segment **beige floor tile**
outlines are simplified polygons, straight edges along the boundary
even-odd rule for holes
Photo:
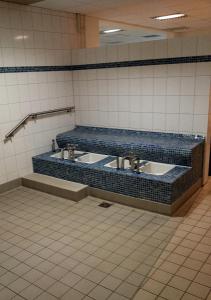
[[[20,295],[27,299],[28,300],[32,300],[36,298],[42,293],[43,293],[43,290],[39,288],[34,285],[31,285],[29,286],[20,293]]]
[[[198,199],[187,215],[180,217],[168,217],[116,204],[108,210],[99,208],[98,204],[103,200],[89,197],[77,203],[29,189],[21,187],[9,192],[3,199],[0,195],[0,218],[3,222],[0,231],[0,264],[6,268],[0,267],[0,299],[4,295],[3,300],[13,297],[13,300],[30,300],[34,298],[40,300],[50,300],[54,299],[67,300],[104,300],[121,300],[132,299],[138,288],[143,287],[140,300],[153,299],[159,300],[170,299],[195,300],[202,299],[211,300],[207,295],[210,291],[211,273],[211,258],[210,254],[211,234],[209,227],[211,223],[211,196],[208,194]],[[13,285],[16,290],[24,288],[24,281],[28,285],[15,297],[11,290],[7,290],[4,286]],[[3,218],[5,213],[9,213],[7,217]]]
[[[107,299],[112,292],[109,290],[101,286],[98,286],[92,290],[89,294],[90,297],[96,300],[103,300]]]
[[[86,279],[83,279],[79,281],[74,287],[74,289],[75,289],[82,293],[86,295],[90,293],[92,289],[93,290],[96,286],[96,284],[91,281]]]
[[[186,258],[185,256],[179,254],[173,253],[171,254],[167,257],[167,260],[171,262],[175,262],[179,265],[182,265],[184,262]]]
[[[179,264],[178,266],[177,264],[170,262],[167,261],[163,263],[160,267],[160,269],[166,272],[173,274],[175,274],[179,268]]]
[[[63,275],[65,276],[61,278],[61,282],[69,286],[70,287],[72,287],[81,280],[81,277],[78,275],[74,273],[70,272],[69,272],[65,275]]]
[[[205,262],[208,257],[208,254],[206,253],[202,253],[204,252],[194,250],[190,255],[190,258],[195,259],[200,261]]]
[[[84,260],[84,264],[90,265],[89,266],[94,268],[102,262],[102,259],[99,258],[95,256],[91,255],[86,259]]]
[[[11,299],[14,300],[24,300],[26,299],[18,295],[17,295],[13,298]]]
[[[110,273],[115,269],[116,265],[112,263],[104,261],[103,262],[99,264],[96,268],[97,269],[100,271],[104,272],[105,273]]]
[[[72,271],[76,274],[82,277],[84,277],[93,269],[89,266],[81,263],[77,265]]]
[[[142,275],[134,272],[132,272],[128,277],[126,280],[127,282],[132,284],[138,287],[140,287],[143,282],[145,279],[146,278]]]
[[[142,289],[143,289],[153,294],[158,295],[160,294],[163,289],[164,289],[165,285],[159,282],[152,279],[150,279],[145,282],[147,283],[144,283]]]
[[[66,285],[60,282],[56,282],[47,290],[48,292],[49,293],[58,298],[61,298],[69,289],[70,288]]]
[[[191,281],[184,278],[178,276],[174,276],[169,282],[168,285],[177,289],[184,291],[186,291],[189,286],[191,282]]]
[[[59,300],[57,298],[50,294],[46,292],[43,293],[39,296],[35,299],[37,300]]]
[[[16,267],[11,270],[12,272],[20,276],[24,275],[26,273],[31,270],[31,268],[25,264],[24,263],[20,263],[20,264],[16,266]]]
[[[166,286],[160,295],[162,297],[169,300],[178,300],[182,298],[183,292],[179,290],[169,286]]]
[[[50,277],[47,275],[43,275],[40,279],[34,282],[35,285],[44,290],[46,290],[57,281],[51,277]]]
[[[125,257],[114,253],[112,254],[106,258],[107,261],[118,265],[118,264],[122,263],[125,259]]]
[[[124,296],[128,298],[132,298],[135,294],[137,290],[137,287],[126,282],[123,282],[116,290],[117,293]]]
[[[64,275],[68,273],[68,270],[62,267],[58,266],[55,267],[48,272],[48,275],[53,278],[57,280],[60,280]]]
[[[131,271],[127,269],[123,268],[120,266],[116,267],[111,273],[111,275],[122,280],[125,280],[131,273]]]
[[[56,266],[52,263],[48,261],[43,261],[45,262],[41,262],[39,265],[38,264],[35,268],[43,273],[47,273],[55,267]]]
[[[210,264],[206,263],[208,264],[203,265],[201,269],[201,272],[207,274],[211,276],[211,264]]]
[[[211,290],[207,298],[207,300],[211,300]]]
[[[140,262],[129,258],[127,258],[119,265],[122,267],[127,269],[131,271],[134,271],[140,264]]]
[[[13,291],[16,293],[19,293],[31,284],[27,281],[21,278],[18,278],[18,279],[10,284],[9,285],[8,287]]]
[[[108,300],[127,300],[129,299],[125,297],[116,293],[112,293],[111,296],[109,296]]]
[[[184,267],[182,267],[177,271],[176,275],[179,276],[183,277],[184,278],[189,280],[193,280],[195,277],[197,273],[197,271]]]
[[[199,298],[187,293],[185,293],[182,298],[182,300],[198,300],[202,298]]]
[[[201,269],[200,268],[202,267],[203,262],[200,261],[195,259],[187,258],[187,259],[184,263],[183,265],[186,267],[197,271]]]
[[[142,289],[141,288],[135,296],[133,300],[153,300],[157,299],[157,296],[145,290]]]
[[[54,254],[54,251],[53,251],[48,248],[41,248],[43,249],[36,254],[39,255],[41,258],[46,259],[47,259]]]
[[[187,292],[193,295],[203,299],[207,299],[206,298],[209,292],[209,288],[204,286],[197,283],[194,283],[193,281],[187,291]]]
[[[172,277],[174,275],[165,271],[159,270],[159,269],[157,270],[156,271],[152,273],[151,278],[164,284],[167,284],[170,280]]]
[[[63,300],[72,300],[70,299],[78,300],[82,300],[80,299],[84,298],[84,294],[83,294],[76,290],[72,289],[71,289],[60,299]]]
[[[90,280],[95,283],[100,283],[107,275],[107,274],[101,271],[95,269],[93,270],[86,275],[86,278]]]
[[[110,275],[107,276],[107,277],[100,282],[100,285],[105,287],[106,288],[107,288],[114,291],[121,283],[122,282],[121,280]]]
[[[15,295],[15,293],[9,289],[5,287],[6,288],[1,289],[0,292],[0,299],[9,300],[13,299]]]
[[[9,272],[7,272],[0,277],[0,284],[5,285],[3,286],[7,286],[11,283],[18,279],[18,276],[14,274],[13,273],[8,271]]]
[[[207,274],[199,272],[195,278],[194,281],[195,282],[199,283],[208,287],[211,288],[211,276]]]
[[[22,277],[26,280],[32,283],[33,283],[39,279],[43,276],[43,272],[42,274],[40,271],[33,269],[23,275]]]

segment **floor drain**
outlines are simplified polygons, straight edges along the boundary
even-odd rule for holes
[[[103,202],[102,203],[97,206],[99,206],[105,208],[107,208],[113,205],[111,203]]]

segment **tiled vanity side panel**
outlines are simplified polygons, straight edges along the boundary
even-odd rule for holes
[[[192,159],[191,163],[192,169],[191,175],[192,177],[191,182],[194,184],[198,179],[203,177],[203,169],[204,153],[204,149],[205,143],[198,145],[192,150]]]

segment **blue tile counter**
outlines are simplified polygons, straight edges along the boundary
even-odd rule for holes
[[[199,137],[195,138],[193,135],[188,135],[165,133],[161,133],[140,131],[117,129],[93,127],[77,126],[75,129],[61,134],[57,135],[57,142],[60,148],[65,147],[67,143],[71,143],[78,144],[81,150],[86,151],[117,156],[122,156],[126,155],[131,151],[138,155],[140,159],[186,166],[192,166],[193,159],[192,155],[195,150],[200,156],[203,149],[204,137]]]
[[[34,172],[56,177],[62,179],[78,182],[94,187],[121,194],[139,198],[143,198],[162,203],[170,204],[176,200],[191,184],[190,180],[192,169],[191,167],[177,166],[173,169],[164,175],[160,176],[143,173],[137,174],[129,170],[117,170],[103,166],[115,158],[111,156],[97,163],[89,164],[78,162],[74,162],[67,160],[62,160],[57,158],[51,157],[51,153],[44,153],[33,158]]]
[[[33,164],[34,172],[84,184],[94,188],[111,192],[118,194],[134,197],[138,200],[144,199],[152,201],[153,203],[166,204],[170,206],[177,202],[191,187],[200,182],[202,175],[204,138],[185,135],[148,132],[144,132],[128,130],[101,128],[77,126],[74,130],[57,135],[57,143],[60,148],[65,147],[67,143],[72,143],[78,145],[77,149],[86,152],[91,152],[109,155],[108,157],[98,162],[90,164],[59,159],[51,156],[50,152],[33,157]],[[108,163],[115,159],[116,156],[126,156],[130,151],[139,156],[141,160],[160,162],[176,165],[175,167],[163,175],[153,175],[145,173],[136,174],[129,169],[121,170],[114,169],[104,166]]]

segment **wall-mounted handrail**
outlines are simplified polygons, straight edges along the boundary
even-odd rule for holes
[[[33,120],[37,119],[40,116],[65,112],[70,112],[74,111],[75,107],[73,106],[69,107],[68,107],[56,109],[50,110],[34,113],[29,114],[25,117],[9,132],[5,135],[4,143],[5,141],[5,143],[12,138],[17,131],[23,126],[27,124],[28,120],[32,119]]]

